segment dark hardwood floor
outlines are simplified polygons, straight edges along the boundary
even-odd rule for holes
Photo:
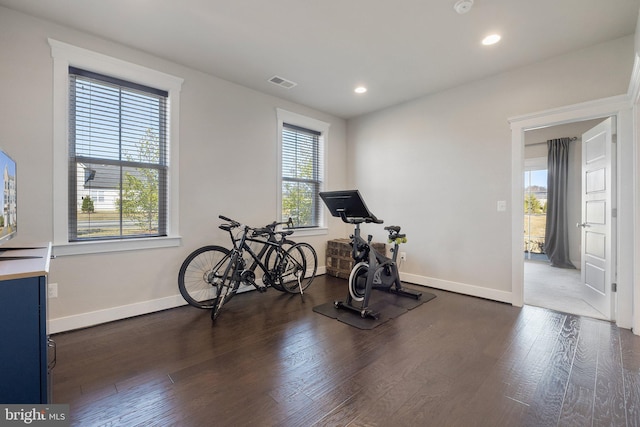
[[[304,296],[284,295],[273,289],[264,294],[252,292],[236,296],[212,325],[209,312],[187,306],[53,336],[57,343],[57,365],[54,371],[54,403],[69,403],[72,425],[245,426],[640,426],[640,338],[607,322],[526,306],[521,309],[500,303],[429,289],[437,298],[372,330],[360,330],[311,311],[314,306],[346,296],[346,281],[320,275]]]

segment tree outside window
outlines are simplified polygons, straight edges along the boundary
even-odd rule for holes
[[[524,180],[525,182],[524,217],[524,252],[530,254],[535,253],[540,254],[544,253],[546,219],[547,197],[547,189],[546,184],[547,174],[547,170],[533,170],[525,172]]]

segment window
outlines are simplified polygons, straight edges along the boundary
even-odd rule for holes
[[[69,241],[158,236],[166,236],[167,202],[167,175],[168,165],[166,124],[167,110],[167,92],[75,68],[69,67],[69,183]],[[98,189],[103,190],[103,202],[97,205],[96,193]]]
[[[180,245],[178,206],[178,177],[180,92],[183,79],[118,59],[49,39],[53,61],[53,251],[56,256],[176,246]]]
[[[322,183],[319,167],[319,144],[321,133],[286,123],[283,123],[282,144],[282,218],[292,218],[295,227],[318,227],[320,214],[319,193]]]
[[[324,226],[323,206],[319,197],[319,192],[323,190],[325,184],[324,157],[324,151],[328,130],[328,124],[278,109],[280,135],[279,139],[280,145],[280,207],[279,217],[283,221],[292,218],[295,228],[316,228]]]
[[[524,247],[525,257],[528,259],[544,257],[545,232],[546,220],[547,196],[547,179],[546,158],[525,159],[524,186]]]

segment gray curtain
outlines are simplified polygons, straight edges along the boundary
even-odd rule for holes
[[[567,191],[569,148],[570,138],[547,140],[548,146],[548,168],[547,191],[547,212],[545,234],[545,251],[550,261],[551,266],[562,268],[576,268],[571,262],[569,256],[567,209]]]

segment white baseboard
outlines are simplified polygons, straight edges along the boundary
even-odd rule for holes
[[[48,333],[52,334],[94,326],[100,324],[154,312],[177,307],[187,304],[179,293],[177,295],[120,306],[114,307],[63,317],[49,319],[48,324]],[[318,267],[317,275],[322,275],[326,273],[326,267]],[[243,292],[249,290],[253,290],[252,287],[239,288],[239,292]]]
[[[512,304],[512,292],[508,292],[462,283],[438,279],[405,273],[401,273],[401,280],[409,283],[421,285],[443,290],[487,299]]]
[[[122,319],[185,305],[186,302],[179,293],[178,295],[115,307],[63,317],[48,320],[48,333],[53,334],[66,331],[83,328]]]

